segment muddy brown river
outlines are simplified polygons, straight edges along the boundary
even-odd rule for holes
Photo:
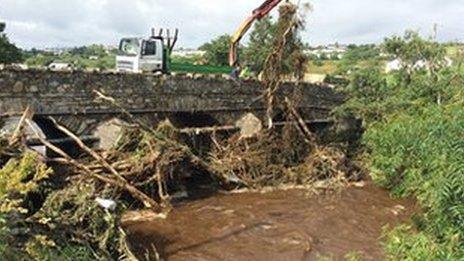
[[[186,203],[176,206],[166,219],[157,219],[149,221],[126,223],[125,227],[130,239],[137,248],[148,247],[153,244],[164,260],[318,260],[325,258],[332,260],[343,260],[347,254],[357,252],[366,260],[381,260],[383,256],[380,237],[384,226],[408,222],[412,214],[417,210],[412,200],[394,200],[383,190],[368,184],[363,187],[350,187],[340,193],[328,195],[310,195],[304,190],[290,190],[265,193],[245,193],[215,196]]]

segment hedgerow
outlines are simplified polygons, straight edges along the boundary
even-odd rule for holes
[[[384,50],[391,58],[399,59],[403,65],[400,70],[387,74],[380,68],[371,68],[356,72],[351,77],[351,84],[345,91],[352,97],[340,111],[344,113],[352,113],[364,119],[366,131],[363,140],[367,162],[375,182],[391,190],[395,196],[416,196],[423,212],[415,218],[413,226],[404,226],[385,232],[385,249],[389,260],[464,260],[464,134],[463,77],[461,63],[458,58],[450,66],[441,45],[431,40],[425,40],[415,33],[408,32],[404,37],[393,37],[385,41]]]

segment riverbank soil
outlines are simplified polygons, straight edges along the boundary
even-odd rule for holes
[[[339,193],[320,195],[309,194],[306,190],[283,190],[264,193],[252,193],[220,194],[207,198],[180,204],[164,219],[156,219],[140,222],[127,221],[124,226],[134,247],[143,253],[144,249],[153,249],[153,244],[161,257],[166,260],[328,260],[344,260],[346,255],[356,253],[366,260],[382,260],[383,255],[380,237],[384,226],[388,225],[392,226],[408,221],[417,209],[413,200],[397,200],[390,198],[387,192],[369,183],[361,187],[350,186]]]

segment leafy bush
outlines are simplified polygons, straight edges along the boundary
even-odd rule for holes
[[[462,260],[463,256],[454,251],[449,245],[437,243],[429,234],[422,232],[416,233],[412,227],[403,225],[392,230],[385,230],[385,239],[387,243],[384,246],[387,260],[455,260]]]
[[[380,54],[380,48],[375,45],[362,45],[358,46],[354,45],[349,45],[347,51],[344,53],[342,58],[338,64],[337,62],[337,72],[341,74],[345,74],[351,72],[364,68],[372,68],[376,66],[380,63],[381,59]]]
[[[392,190],[394,194],[401,196],[415,195],[425,212],[422,218],[420,229],[425,232],[428,238],[432,235],[434,244],[440,244],[452,249],[455,254],[464,257],[464,160],[462,156],[464,151],[464,140],[462,136],[464,132],[464,110],[461,105],[442,107],[434,105],[417,112],[408,111],[392,118],[386,122],[373,125],[366,134],[365,140],[368,147],[372,148],[371,157],[371,168],[374,181]]]
[[[420,38],[417,34],[408,32],[404,37],[394,37],[386,40],[384,46],[387,54],[402,61],[404,65],[402,69],[391,74],[384,74],[380,69],[372,68],[354,73],[347,91],[351,98],[341,112],[351,113],[364,118],[366,127],[364,141],[368,154],[368,161],[374,181],[391,190],[395,196],[416,196],[424,211],[415,221],[415,228],[402,227],[386,233],[386,248],[389,259],[396,260],[464,260],[464,160],[462,156],[464,151],[464,112],[462,90],[464,76],[460,66],[449,67],[443,62],[445,58],[442,46],[434,42]]]
[[[15,238],[11,233],[12,224],[8,224],[11,220],[15,220],[15,222],[19,222],[19,217],[28,214],[28,207],[25,203],[24,199],[28,196],[29,193],[36,192],[39,188],[39,183],[47,179],[52,172],[45,164],[41,162],[37,154],[32,152],[26,152],[19,158],[11,158],[0,170],[0,256],[6,257],[6,260],[23,260],[24,253],[11,247],[10,242]],[[11,216],[16,217],[11,219]]]
[[[53,172],[47,168],[45,164],[41,163],[36,153],[28,152],[23,155],[20,159],[12,159],[4,166],[0,170],[0,213],[9,213],[13,211],[24,212],[28,211],[22,206],[23,199],[27,194],[35,191],[38,187],[38,183],[47,178]]]

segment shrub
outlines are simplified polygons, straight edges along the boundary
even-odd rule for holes
[[[394,37],[386,40],[384,46],[387,54],[404,62],[403,69],[388,75],[375,68],[360,70],[352,75],[351,84],[346,90],[351,97],[347,104],[342,108],[342,113],[351,113],[364,118],[366,129],[364,141],[368,156],[368,164],[375,182],[389,189],[397,196],[413,196],[417,198],[424,212],[416,219],[413,228],[403,226],[386,233],[386,251],[390,260],[464,260],[464,160],[462,156],[464,151],[464,112],[462,90],[464,76],[459,65],[454,67],[445,66],[443,48],[440,44],[420,38],[417,34],[409,32],[403,37]],[[420,60],[426,66],[415,66]]]
[[[402,196],[416,196],[424,210],[419,229],[427,236],[415,235],[413,237],[426,237],[436,244],[451,248],[455,254],[464,257],[464,160],[462,156],[464,151],[464,140],[461,136],[464,132],[464,110],[461,105],[442,107],[433,104],[418,112],[409,111],[393,117],[386,122],[373,125],[366,133],[365,140],[368,147],[372,148],[371,157],[371,168],[374,181],[392,190],[395,195]],[[416,251],[415,246],[422,248],[429,244],[419,245],[413,244],[410,251]],[[412,239],[403,239],[406,245]],[[433,244],[430,244],[430,251],[433,251]],[[401,233],[404,237],[405,231]]]

